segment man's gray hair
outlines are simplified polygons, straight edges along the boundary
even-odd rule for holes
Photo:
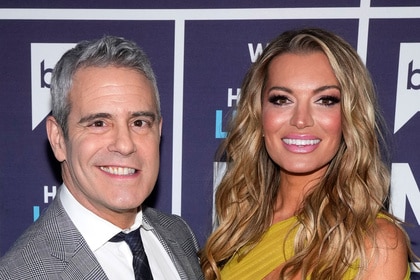
[[[73,48],[69,50],[63,55],[54,68],[51,80],[52,114],[62,129],[66,139],[68,135],[68,127],[67,120],[71,108],[71,104],[68,95],[71,89],[74,75],[78,69],[86,67],[103,67],[112,66],[130,68],[140,72],[152,83],[157,111],[159,119],[161,116],[160,103],[160,99],[155,76],[149,60],[147,56],[140,47],[133,42],[120,37],[110,36],[105,36],[100,39],[89,41],[81,41]]]

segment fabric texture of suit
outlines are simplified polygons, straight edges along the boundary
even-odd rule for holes
[[[0,260],[0,279],[22,280],[27,279],[70,279],[77,280],[86,279],[97,280],[108,279],[96,258],[84,239],[72,222],[62,206],[59,195],[54,200],[43,215],[26,230],[24,234],[17,240],[13,246]],[[204,279],[200,268],[197,254],[198,244],[191,230],[184,220],[174,215],[167,215],[151,208],[143,207],[143,221],[152,226],[155,234],[163,245],[172,260],[182,279]]]

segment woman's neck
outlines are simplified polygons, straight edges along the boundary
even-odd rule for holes
[[[278,188],[277,196],[274,207],[273,219],[272,224],[289,218],[297,214],[302,207],[302,203],[306,195],[311,189],[317,185],[320,179],[324,174],[325,174],[326,168],[319,170],[316,172],[308,174],[294,174],[287,172],[281,171],[279,190]]]

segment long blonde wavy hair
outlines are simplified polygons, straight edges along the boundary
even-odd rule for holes
[[[328,169],[315,188],[306,196],[298,214],[298,233],[295,240],[294,256],[287,261],[280,275],[280,279],[287,279],[301,272],[303,279],[310,274],[313,279],[341,279],[347,269],[357,261],[361,267],[366,266],[368,258],[364,245],[375,224],[375,219],[380,211],[396,222],[393,217],[385,211],[389,193],[390,179],[389,165],[383,159],[383,140],[381,128],[383,122],[378,109],[374,87],[368,71],[354,49],[345,41],[336,35],[322,29],[304,29],[283,33],[269,44],[245,76],[236,112],[230,124],[227,137],[221,146],[220,151],[227,163],[227,170],[216,192],[216,208],[218,227],[211,235],[201,253],[201,263],[206,279],[220,279],[220,269],[236,253],[246,254],[257,244],[262,235],[269,227],[273,217],[273,208],[280,180],[279,167],[270,158],[264,146],[261,118],[262,95],[267,77],[268,67],[273,58],[285,53],[308,53],[321,51],[327,56],[341,88],[342,141],[337,153],[330,163]],[[374,243],[373,233],[370,237]]]

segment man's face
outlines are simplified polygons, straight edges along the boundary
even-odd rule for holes
[[[157,179],[159,167],[159,147],[161,131],[161,120],[159,119],[152,86],[145,76],[135,70],[110,66],[105,68],[89,67],[80,69],[75,73],[69,97],[71,106],[71,110],[68,119],[68,127],[69,135],[67,140],[61,140],[61,147],[53,149],[57,159],[62,162],[63,178],[65,184],[76,199],[84,206],[99,216],[113,223],[121,226],[121,214],[130,213],[136,213],[137,209],[152,191]]]

